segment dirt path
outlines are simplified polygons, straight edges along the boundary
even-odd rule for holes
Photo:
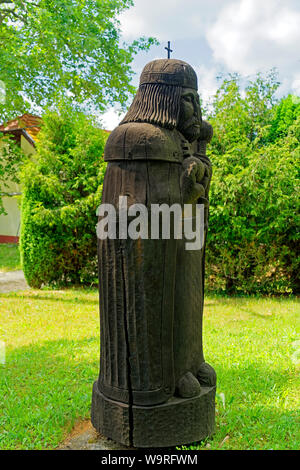
[[[93,427],[89,419],[78,423],[73,429],[69,435],[65,440],[58,448],[58,450],[133,450],[133,448],[126,447],[98,434]]]
[[[12,271],[4,272],[0,271],[0,293],[4,293],[14,291],[23,290],[29,288],[28,284],[27,284],[22,270],[18,270],[16,271]]]

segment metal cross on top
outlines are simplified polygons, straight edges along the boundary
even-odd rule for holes
[[[168,41],[168,47],[165,47],[165,48],[168,52],[168,59],[170,59],[170,53],[174,51],[170,48],[170,41]]]

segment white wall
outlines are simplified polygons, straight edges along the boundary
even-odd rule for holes
[[[9,236],[19,236],[20,224],[20,202],[21,196],[18,195],[14,196],[4,196],[2,199],[4,207],[8,215],[0,215],[0,235]],[[34,154],[35,150],[29,142],[21,135],[21,147],[25,154]],[[3,192],[14,193],[21,193],[21,187],[15,183],[12,182],[8,182],[8,187],[3,188]]]

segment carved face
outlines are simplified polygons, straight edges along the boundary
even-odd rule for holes
[[[195,140],[200,136],[201,126],[201,112],[199,96],[196,90],[189,88],[183,88],[181,98],[180,105],[179,120],[177,128],[184,136],[189,142],[193,142]]]

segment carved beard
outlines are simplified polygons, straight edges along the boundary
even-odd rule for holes
[[[201,129],[201,123],[194,117],[193,117],[192,118],[182,124],[179,124],[178,129],[189,142],[193,142],[194,141],[200,137]]]

